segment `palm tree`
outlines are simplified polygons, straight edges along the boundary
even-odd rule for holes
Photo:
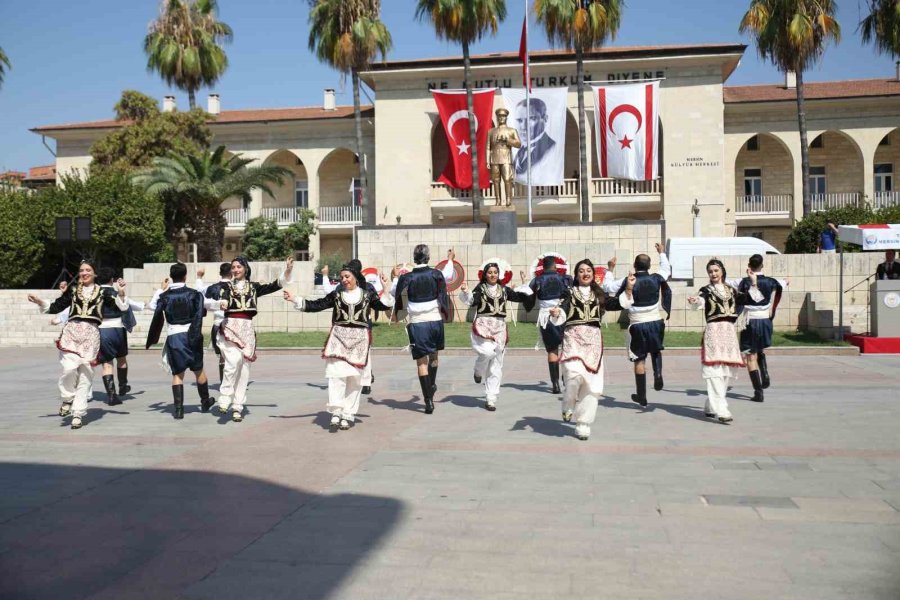
[[[479,173],[479,163],[471,81],[470,44],[479,40],[487,33],[496,34],[500,23],[506,18],[507,13],[505,0],[417,0],[416,17],[420,20],[430,19],[435,29],[438,38],[461,43],[463,51],[464,75],[469,121],[472,170],[473,223],[480,223],[481,187]]]
[[[535,0],[534,9],[538,21],[544,26],[549,42],[554,46],[562,45],[568,49],[574,49],[576,57],[577,93],[579,125],[580,179],[579,184],[582,222],[589,222],[589,205],[588,170],[586,136],[587,126],[584,97],[584,52],[599,47],[615,37],[620,26],[624,2],[620,0]]]
[[[392,38],[384,23],[380,19],[380,0],[311,0],[309,46],[319,59],[345,74],[350,73],[352,78],[357,150],[362,188],[362,203],[365,208],[366,224],[374,226],[376,219],[375,202],[368,202],[367,165],[363,152],[362,120],[360,104],[360,85],[359,72],[366,69],[379,53],[384,58],[392,46]]]
[[[782,71],[796,73],[798,120],[801,145],[802,190],[803,198],[803,217],[811,213],[811,200],[809,188],[809,150],[806,121],[803,76],[804,71],[814,64],[823,54],[828,41],[838,42],[840,38],[840,26],[834,16],[837,8],[834,0],[751,0],[750,7],[743,17],[739,29],[740,33],[749,33],[754,36],[760,58],[769,60]]]
[[[11,69],[11,64],[7,56],[3,50],[0,46],[0,85],[2,85],[4,77],[5,70]]]
[[[221,257],[226,221],[221,205],[227,198],[238,197],[249,203],[252,188],[260,188],[270,196],[275,197],[270,184],[280,184],[292,173],[282,166],[268,165],[253,167],[247,166],[255,159],[246,159],[236,155],[227,157],[225,146],[220,146],[210,153],[205,151],[197,154],[172,154],[154,159],[152,166],[137,173],[133,179],[134,183],[150,193],[156,193],[173,203],[189,218],[192,240],[198,244],[198,261],[220,261]]]
[[[233,35],[231,27],[217,19],[218,8],[217,0],[163,0],[159,17],[150,24],[150,30],[144,41],[144,50],[148,57],[147,70],[157,72],[167,84],[188,92],[190,109],[196,108],[195,93],[201,87],[214,85],[227,69],[228,61],[221,44],[231,42]]]
[[[869,14],[861,21],[860,26],[864,43],[874,42],[878,52],[888,54],[894,58],[900,57],[900,0],[868,0]]]

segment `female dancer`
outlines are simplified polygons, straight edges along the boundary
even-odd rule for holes
[[[584,259],[575,266],[575,286],[564,295],[560,306],[550,308],[551,321],[558,326],[565,325],[560,354],[563,377],[566,387],[563,400],[562,419],[567,422],[575,418],[577,438],[586,441],[590,435],[590,426],[595,420],[598,404],[598,396],[603,393],[604,383],[603,345],[601,333],[602,315],[608,310],[616,311],[630,306],[635,279],[634,274],[630,274],[627,280],[624,294],[618,298],[609,295],[596,283],[594,267],[590,260]]]
[[[475,307],[476,313],[470,336],[473,349],[477,355],[474,368],[474,381],[480,384],[484,378],[486,401],[485,408],[489,411],[495,411],[500,390],[503,362],[508,335],[506,320],[508,301],[524,303],[526,310],[532,309],[534,297],[531,288],[524,284],[514,290],[506,286],[512,276],[512,270],[498,259],[490,259],[480,268],[480,282],[470,294],[465,281],[460,288],[459,298],[466,305]],[[504,264],[502,282],[500,272],[500,264]]]
[[[349,429],[354,422],[359,406],[363,383],[363,379],[370,356],[372,338],[369,319],[371,310],[389,310],[394,304],[394,298],[387,292],[380,298],[373,288],[365,281],[357,265],[342,266],[340,273],[340,287],[329,292],[325,297],[315,300],[305,300],[288,291],[283,292],[285,300],[293,303],[296,309],[305,312],[319,312],[329,309],[333,309],[331,330],[321,356],[326,362],[326,374],[329,396],[326,408],[332,415],[330,425],[332,431]],[[383,287],[387,287],[387,280],[382,274],[381,281]]]
[[[740,350],[735,323],[738,317],[737,306],[745,295],[726,284],[726,271],[723,263],[717,259],[711,259],[707,265],[707,272],[710,280],[709,284],[699,290],[698,296],[691,296],[687,299],[690,306],[695,309],[704,309],[706,324],[701,345],[702,376],[706,380],[708,397],[704,409],[705,415],[722,423],[729,423],[734,419],[728,408],[726,397],[728,382],[734,377],[730,367],[744,367],[744,363]],[[750,280],[750,288],[748,296],[758,302],[764,298],[757,288],[756,273],[748,269],[747,274]]]
[[[243,411],[249,379],[250,364],[256,360],[256,334],[251,320],[257,315],[258,298],[281,290],[285,283],[290,282],[294,259],[288,256],[282,275],[276,281],[265,284],[250,281],[251,269],[248,260],[241,255],[231,262],[231,281],[223,282],[220,292],[220,305],[226,316],[220,327],[217,342],[225,359],[225,364],[217,407],[221,414],[226,414],[231,406],[233,422],[243,421]]]
[[[28,300],[40,306],[43,312],[56,315],[69,307],[70,314],[56,343],[60,351],[60,361],[63,371],[59,384],[62,401],[59,413],[62,418],[72,414],[71,429],[80,429],[83,424],[83,418],[86,413],[94,367],[100,348],[100,336],[99,327],[103,320],[103,307],[112,306],[124,311],[128,309],[128,300],[125,294],[125,281],[118,280],[118,291],[111,288],[102,288],[96,282],[96,267],[91,261],[81,261],[77,284],[69,286],[56,301],[49,304],[32,294],[28,295]]]

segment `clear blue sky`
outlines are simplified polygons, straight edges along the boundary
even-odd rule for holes
[[[0,91],[0,171],[53,163],[53,158],[29,128],[41,125],[109,118],[122,89],[137,89],[158,99],[170,92],[156,76],[147,73],[141,44],[149,23],[158,13],[158,0],[95,0],[91,2],[0,0],[0,42],[13,64]],[[347,85],[342,86],[339,75],[317,62],[307,50],[307,0],[220,0],[221,18],[235,29],[234,43],[227,48],[231,66],[217,87],[224,109],[317,105],[324,87],[337,87],[341,104],[353,102]],[[636,45],[713,42],[750,42],[738,34],[737,25],[750,0],[629,0],[621,31],[614,45]],[[807,75],[808,81],[890,76],[894,69],[891,58],[875,55],[871,47],[863,47],[855,28],[860,19],[858,0],[840,0],[839,18],[844,30],[843,43],[827,51],[824,62]],[[436,41],[430,26],[414,21],[415,0],[383,0],[384,18],[396,42],[389,59],[459,55],[459,47]],[[509,16],[496,37],[483,39],[472,52],[517,51],[525,0],[508,0]],[[752,45],[729,84],[778,82],[782,77],[769,65],[759,62]],[[549,47],[541,32],[535,26],[531,47],[539,50]],[[186,94],[177,93],[179,107],[187,107]],[[206,89],[197,96],[205,107]]]

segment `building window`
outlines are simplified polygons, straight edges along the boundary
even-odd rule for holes
[[[242,198],[241,201],[241,209],[245,210],[249,210],[250,209],[251,199],[249,198]]]
[[[750,232],[750,237],[756,238],[761,240],[765,239],[762,231],[752,231],[754,232]]]
[[[295,207],[305,209],[309,207],[309,200],[308,181],[304,180],[295,180]]]
[[[827,193],[826,174],[826,168],[823,166],[811,166],[810,168],[809,183],[810,193],[814,195],[823,195]]]
[[[759,136],[757,135],[749,139],[747,143],[747,151],[759,151]]]
[[[813,139],[810,145],[810,148],[817,148],[819,149],[824,148],[824,134],[820,134],[820,135]]]
[[[760,168],[748,168],[744,170],[744,196],[755,199],[760,199],[762,195],[762,177]]]
[[[875,193],[892,192],[893,190],[893,165],[888,163],[883,164],[876,164],[874,169],[875,179]]]
[[[879,146],[890,146],[890,134],[888,134],[879,142]]]

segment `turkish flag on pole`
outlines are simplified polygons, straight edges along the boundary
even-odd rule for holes
[[[455,189],[471,189],[473,184],[472,177],[472,158],[470,140],[470,133],[466,94],[465,90],[432,90],[448,143],[449,158],[442,174],[437,181]],[[473,103],[476,131],[476,139],[479,161],[479,177],[482,184],[489,185],[489,173],[485,159],[488,132],[492,124],[491,118],[494,100],[495,89],[487,89],[473,90]]]
[[[658,178],[658,130],[659,82],[642,84],[593,86],[594,95],[598,161],[600,165],[601,177],[617,178],[631,180],[653,180]]]
[[[526,10],[526,15],[523,21],[519,52],[519,56],[523,65],[523,85],[530,90],[532,89],[530,80],[527,33],[527,20],[528,18]]]

